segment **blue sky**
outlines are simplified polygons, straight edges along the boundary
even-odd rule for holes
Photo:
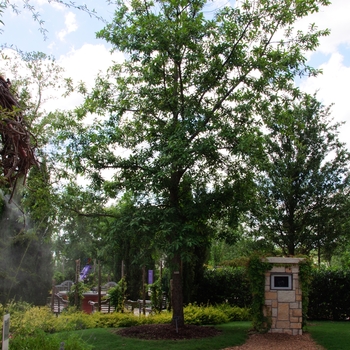
[[[33,20],[31,12],[23,8],[23,0],[12,0],[11,2],[17,4],[20,13],[16,14],[10,9],[5,10],[1,18],[5,24],[0,35],[0,44],[12,44],[24,51],[40,51],[54,56],[60,64],[66,69],[67,75],[77,80],[83,80],[92,86],[94,77],[99,70],[104,70],[110,65],[112,60],[122,60],[123,56],[119,53],[114,53],[113,58],[110,54],[110,46],[102,40],[97,40],[94,33],[103,28],[104,23],[93,16],[92,18],[85,12],[66,7],[47,0],[29,0],[29,4],[33,5],[44,22],[44,28],[48,30],[46,41],[39,30],[39,25]],[[332,115],[336,121],[347,121],[346,125],[341,130],[341,139],[350,146],[350,96],[350,0],[333,0],[332,4],[306,19],[296,25],[304,28],[309,23],[315,23],[321,29],[330,28],[331,35],[321,39],[320,45],[317,51],[308,55],[308,64],[323,70],[323,74],[315,78],[304,79],[298,82],[303,90],[310,93],[318,92],[318,98],[326,105],[334,103],[332,110]],[[89,9],[95,9],[97,14],[110,21],[113,16],[113,7],[103,0],[76,0],[75,4],[86,4]],[[224,4],[226,0],[214,0],[212,7]],[[73,99],[70,104],[77,103]]]
[[[46,30],[47,39],[40,32],[40,27],[37,21],[33,20],[33,13],[27,9],[23,7],[24,0],[10,1],[16,4],[20,13],[16,14],[10,7],[2,15],[4,24],[1,39],[1,43],[14,44],[20,49],[24,51],[41,51],[53,55],[57,58],[68,53],[71,49],[79,49],[83,44],[90,43],[96,45],[104,42],[95,38],[95,33],[104,27],[104,22],[95,17],[99,16],[109,20],[113,18],[113,7],[107,6],[104,0],[95,1],[91,0],[82,1],[81,4],[86,4],[87,8],[96,10],[96,16],[90,16],[87,12],[74,9],[46,0],[31,0],[30,2],[35,8],[35,13],[39,13],[39,18],[44,21],[43,26]]]

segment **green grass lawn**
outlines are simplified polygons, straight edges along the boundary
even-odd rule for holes
[[[311,335],[316,342],[324,347],[328,350],[350,350],[350,322],[341,322],[319,321],[315,321],[313,322],[309,322],[307,330]]]
[[[209,338],[188,340],[166,341],[161,341],[141,340],[122,337],[112,332],[112,329],[88,329],[74,332],[81,336],[85,341],[94,346],[94,350],[112,350],[116,349],[133,350],[197,350],[216,350],[231,346],[240,345],[246,341],[247,337],[247,332],[251,327],[251,322],[232,322],[226,324],[215,326],[222,331],[222,334]]]
[[[232,346],[240,345],[244,343],[248,336],[248,331],[251,327],[251,322],[233,322],[217,326],[215,327],[222,330],[222,334],[216,337],[190,340],[170,341],[161,341],[141,340],[122,337],[112,332],[112,329],[88,329],[75,332],[81,336],[84,340],[94,347],[94,350],[112,350],[116,349],[137,350],[217,350]],[[315,341],[324,347],[328,350],[350,350],[350,322],[341,322],[315,321],[308,324],[307,330]]]

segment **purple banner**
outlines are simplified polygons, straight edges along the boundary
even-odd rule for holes
[[[148,284],[153,284],[154,274],[153,275],[153,270],[148,270]]]

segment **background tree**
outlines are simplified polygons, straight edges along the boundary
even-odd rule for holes
[[[51,246],[53,208],[50,201],[50,190],[47,179],[48,175],[44,164],[39,168],[34,168],[28,178],[27,187],[32,186],[38,190],[30,194],[28,190],[23,189],[21,194],[17,194],[13,201],[9,204],[6,198],[2,194],[0,198],[4,205],[4,209],[0,214],[0,234],[1,238],[0,255],[1,266],[0,281],[0,302],[5,303],[12,299],[25,301],[39,305],[45,305],[51,285],[53,271]]]
[[[339,141],[338,137],[339,123],[332,123],[330,116],[330,108],[324,106],[313,96],[305,95],[297,100],[286,98],[283,103],[268,106],[264,113],[264,119],[266,130],[265,144],[266,156],[263,166],[263,171],[258,181],[258,198],[253,216],[254,234],[263,238],[279,247],[286,255],[308,254],[313,250],[330,254],[334,249],[349,232],[347,215],[349,202],[348,196],[349,188],[349,159],[350,155],[344,144]]]
[[[159,245],[172,260],[173,280],[173,324],[183,325],[181,268],[184,261],[189,261],[198,247],[208,247],[212,231],[208,224],[211,219],[229,218],[232,226],[238,223],[240,214],[246,207],[252,187],[255,158],[260,152],[259,133],[253,116],[262,102],[272,100],[277,94],[294,89],[293,79],[296,74],[317,74],[314,70],[305,65],[304,53],[317,47],[319,36],[329,33],[312,27],[307,33],[293,31],[293,22],[330,2],[312,0],[305,2],[290,0],[278,4],[274,1],[245,1],[234,7],[226,6],[218,10],[211,20],[204,17],[206,1],[199,0],[185,1],[172,1],[118,2],[114,20],[97,35],[105,39],[128,57],[124,64],[113,66],[105,77],[98,78],[94,89],[83,106],[76,111],[76,117],[82,118],[93,113],[104,116],[89,126],[72,126],[69,132],[73,137],[64,146],[73,156],[69,161],[69,166],[88,177],[97,189],[108,189],[110,194],[130,189],[138,199],[137,206],[153,209],[158,227],[154,234]],[[114,171],[112,179],[107,182],[104,170]]]
[[[45,304],[47,296],[51,286],[52,273],[52,236],[56,231],[56,210],[52,185],[52,165],[49,161],[45,150],[48,140],[49,133],[46,132],[48,123],[48,114],[44,109],[45,95],[48,89],[55,88],[63,81],[61,69],[52,58],[41,53],[33,53],[20,55],[1,52],[1,71],[7,73],[7,77],[11,78],[11,89],[18,102],[17,107],[23,117],[24,123],[35,139],[37,147],[38,164],[29,171],[26,185],[19,179],[12,203],[6,203],[9,199],[9,186],[2,186],[3,192],[1,198],[4,203],[0,218],[1,224],[1,238],[3,243],[0,249],[1,269],[0,297],[3,303],[11,299],[20,299],[37,304]]]
[[[155,262],[160,260],[161,253],[157,250],[154,240],[155,225],[153,220],[154,218],[151,212],[137,206],[134,198],[130,193],[126,193],[119,202],[105,210],[110,215],[104,225],[104,232],[102,235],[104,246],[104,256],[109,258],[109,266],[113,266],[113,270],[118,281],[122,278],[122,271],[127,285],[127,297],[133,300],[142,299],[143,279],[146,277],[145,283],[147,283],[147,276],[143,276],[143,271],[154,270],[155,266]]]

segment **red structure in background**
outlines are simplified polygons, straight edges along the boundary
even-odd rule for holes
[[[99,294],[96,292],[90,292],[92,291],[84,293],[83,294],[82,306],[82,311],[89,314],[92,313],[93,309],[92,305],[89,304],[89,300],[90,301],[97,303],[98,303],[99,299]],[[106,292],[105,291],[101,291],[101,297],[105,296],[106,294]]]

